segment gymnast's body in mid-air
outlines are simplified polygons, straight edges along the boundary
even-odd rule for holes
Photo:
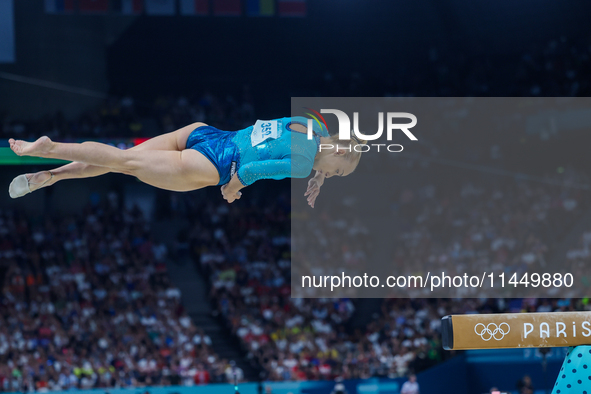
[[[194,123],[172,132],[155,137],[127,150],[96,142],[70,143],[53,142],[47,137],[42,137],[33,142],[9,139],[10,147],[18,155],[67,160],[73,162],[52,170],[20,175],[14,179],[9,188],[10,197],[17,198],[43,187],[50,186],[61,180],[93,177],[112,172],[131,175],[148,184],[162,189],[174,191],[190,191],[220,184],[223,197],[230,203],[241,197],[240,190],[260,179],[283,179],[288,177],[303,178],[308,177],[313,169],[317,172],[309,181],[306,193],[308,204],[313,207],[324,180],[333,176],[345,176],[353,172],[359,162],[361,154],[355,150],[355,146],[364,142],[355,139],[344,141],[330,136],[322,124],[313,124],[314,135],[312,139],[307,138],[307,118],[295,117],[263,121],[257,121],[255,125],[235,132],[222,131],[202,123]]]

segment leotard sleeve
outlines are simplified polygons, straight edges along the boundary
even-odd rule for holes
[[[256,181],[262,179],[271,179],[278,180],[290,177],[299,178],[304,178],[308,176],[312,167],[311,163],[307,163],[309,160],[298,155],[296,160],[292,160],[291,156],[287,157],[279,160],[272,160],[254,161],[241,166],[237,172],[238,178],[242,184],[246,186],[250,185]]]

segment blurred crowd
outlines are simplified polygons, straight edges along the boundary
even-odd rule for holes
[[[105,100],[98,108],[94,108],[73,119],[67,119],[63,113],[49,114],[38,119],[16,119],[7,114],[0,113],[0,138],[11,138],[33,140],[41,136],[46,135],[55,140],[64,140],[122,138],[145,137],[146,119],[141,116],[142,112],[133,98],[129,97],[116,98],[112,97]]]
[[[100,203],[90,204],[84,212],[71,216],[33,220],[13,210],[0,212],[0,277],[3,281],[0,311],[0,391],[38,391],[92,388],[135,387],[154,385],[190,385],[206,381],[225,381],[226,363],[218,358],[211,349],[211,339],[191,323],[180,302],[180,291],[169,281],[166,265],[168,247],[150,237],[150,224],[139,209],[126,209],[122,207],[116,194],[112,193]]]
[[[402,67],[390,75],[370,75],[354,72],[343,74],[328,71],[324,73],[321,82],[312,96],[336,97],[405,96],[428,97],[476,97],[480,96],[503,97],[541,97],[574,96],[588,97],[591,93],[591,82],[588,77],[588,71],[591,66],[591,48],[588,37],[574,37],[559,36],[546,42],[533,44],[523,51],[511,53],[501,56],[490,53],[469,56],[442,45],[434,45],[418,55],[422,61],[414,67]]]
[[[189,234],[188,243],[199,268],[210,280],[212,298],[217,308],[252,359],[265,369],[267,380],[307,380],[369,377],[381,372],[371,362],[377,354],[370,341],[364,338],[364,333],[347,333],[346,326],[356,310],[351,299],[315,299],[291,298],[290,204],[288,198],[288,189],[279,187],[275,191],[284,191],[277,196],[250,196],[250,200],[234,205],[211,202],[194,210],[189,207],[186,213],[193,224]],[[396,360],[398,367],[385,372],[391,376],[402,376],[415,357],[409,350],[402,360],[385,346],[378,355]],[[334,258],[340,259],[339,246],[343,240],[337,237],[327,239],[327,253],[334,252]]]
[[[152,108],[152,112],[158,123],[160,132],[170,132],[195,122],[204,122],[222,130],[239,130],[253,125],[255,118],[253,99],[249,89],[246,85],[242,90],[241,94],[236,97],[229,95],[221,97],[206,91],[204,94],[191,97],[185,96],[170,96],[157,98]]]
[[[591,310],[590,300],[564,298],[548,299],[525,298],[503,299],[481,297],[458,299],[420,299],[394,298],[384,300],[379,315],[374,315],[362,329],[353,325],[358,302],[345,298],[327,298],[311,299],[290,297],[290,232],[289,210],[279,187],[279,198],[252,195],[237,205],[208,201],[197,209],[191,207],[193,200],[189,194],[182,214],[188,216],[192,224],[186,241],[199,269],[208,276],[212,299],[217,309],[251,358],[264,369],[268,380],[303,380],[365,378],[374,376],[399,377],[424,370],[450,356],[449,352],[441,352],[440,318],[449,314]],[[509,204],[502,206],[507,212],[496,212],[486,233],[494,234],[497,230],[511,246],[496,247],[497,237],[493,236],[483,239],[478,254],[490,255],[490,265],[500,256],[513,268],[541,262],[546,251],[543,247],[539,254],[534,247],[541,240],[528,241],[518,229],[540,229],[540,240],[552,233],[547,228],[563,231],[575,220],[569,213],[580,215],[579,207],[568,199],[580,197],[548,193],[551,204],[517,198],[523,206],[537,206],[536,213],[523,213],[524,219],[540,220],[545,226],[530,226],[519,221],[496,230],[496,218],[522,217],[521,210]],[[345,232],[340,232],[341,237],[324,239],[327,249],[342,252],[331,257],[345,261],[352,246]],[[419,253],[433,254],[433,247],[425,243],[420,248],[408,240],[408,233],[402,233],[403,252],[412,255]],[[469,258],[471,254],[460,248],[475,249],[462,242],[448,258]],[[458,236],[469,241],[478,229],[476,225],[466,225],[472,235],[450,232],[451,243]],[[516,191],[530,198],[541,198],[538,193],[518,184]],[[578,255],[588,258],[589,235],[585,234]],[[420,268],[421,258],[408,264]],[[398,264],[405,265],[405,260],[397,255]],[[360,243],[358,252],[368,253]],[[560,211],[554,216],[553,209],[566,211],[566,216]],[[451,214],[442,216],[456,222]],[[471,195],[464,190],[459,197]],[[473,211],[469,204],[459,204]],[[457,222],[458,232],[464,227]],[[330,244],[337,242],[340,248]],[[492,205],[481,199],[486,206]],[[462,211],[457,207],[452,212]]]
[[[195,122],[205,122],[224,130],[237,130],[250,126],[255,117],[254,109],[248,88],[244,89],[239,99],[229,95],[222,98],[208,93],[192,97],[184,96],[162,96],[147,102],[140,102],[129,96],[108,98],[97,108],[92,109],[74,119],[67,119],[62,112],[32,120],[16,119],[0,111],[0,138],[12,138],[30,140],[46,135],[53,139],[64,141],[84,139],[116,139],[145,138],[172,131]]]
[[[554,184],[508,179],[480,180],[475,176],[469,181],[465,180],[458,182],[445,178],[445,182],[435,182],[421,186],[415,189],[407,188],[401,191],[393,205],[393,210],[400,227],[399,240],[391,250],[394,267],[404,267],[404,272],[418,274],[440,266],[451,275],[484,272],[497,272],[518,273],[519,277],[526,272],[548,272],[571,273],[577,282],[590,283],[591,273],[580,260],[585,254],[587,243],[583,242],[582,249],[579,253],[571,251],[569,255],[571,264],[564,264],[564,256],[558,255],[560,243],[568,236],[574,225],[588,209],[590,194],[589,190],[569,186],[573,184],[586,184],[587,179],[584,173],[570,169],[559,177],[562,183]],[[469,289],[458,289],[458,296],[478,296]],[[479,296],[493,296],[482,289],[476,289]],[[545,180],[552,181],[554,177],[548,175]]]

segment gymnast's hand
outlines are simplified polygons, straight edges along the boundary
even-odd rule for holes
[[[309,205],[314,209],[315,201],[320,191],[320,187],[324,184],[325,176],[321,173],[317,171],[315,176],[309,180],[307,190],[304,195],[307,196],[307,200]]]
[[[242,194],[240,190],[245,187],[238,178],[237,174],[234,174],[228,183],[221,187],[221,192],[224,199],[230,203],[234,202],[235,200],[240,199]]]
[[[221,192],[223,196],[223,197],[228,203],[232,203],[236,200],[241,198],[241,192],[232,190],[229,186],[229,184],[228,184],[221,186]]]

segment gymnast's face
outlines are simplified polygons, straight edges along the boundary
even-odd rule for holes
[[[345,150],[335,150],[321,156],[313,168],[322,173],[327,178],[334,176],[346,176],[353,172],[356,166],[353,162],[343,157]]]

